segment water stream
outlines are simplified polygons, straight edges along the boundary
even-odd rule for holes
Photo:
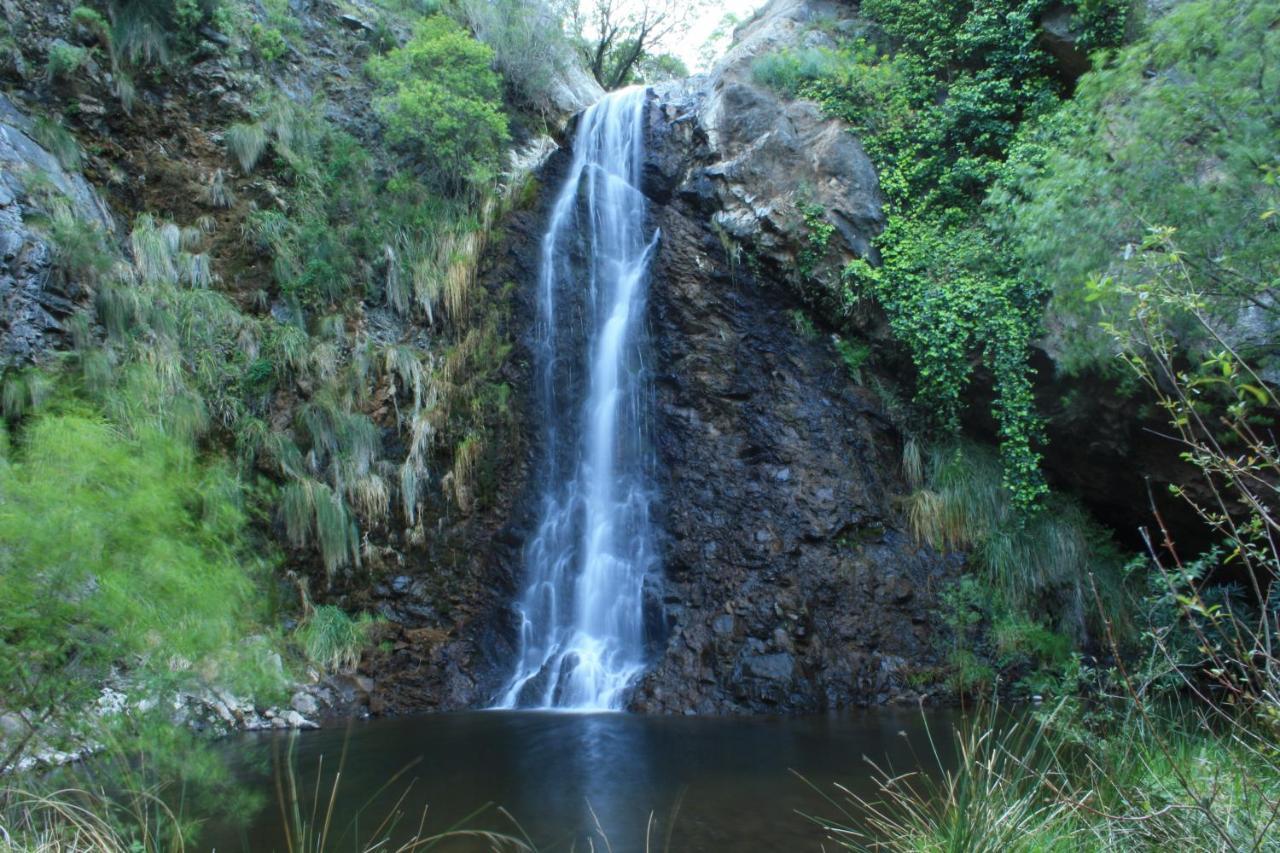
[[[570,169],[554,204],[542,244],[536,350],[538,377],[537,400],[543,445],[540,521],[525,551],[525,589],[517,605],[520,623],[519,653],[511,677],[496,706],[503,708],[617,709],[643,665],[642,586],[656,562],[650,518],[652,455],[646,435],[647,401],[644,311],[649,263],[659,235],[646,225],[647,203],[638,188],[643,152],[644,88],[611,93],[584,113],[578,125]]]

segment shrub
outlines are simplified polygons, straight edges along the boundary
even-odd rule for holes
[[[1173,228],[1190,287],[1199,293],[1210,321],[1234,321],[1244,312],[1274,314],[1274,283],[1280,275],[1280,217],[1265,214],[1280,204],[1275,139],[1280,127],[1280,47],[1275,0],[1201,0],[1182,4],[1153,24],[1149,38],[1126,48],[1081,80],[1076,96],[1064,110],[1024,132],[1006,173],[991,200],[1006,218],[1006,235],[1017,245],[1028,271],[1053,286],[1052,306],[1068,369],[1115,368],[1113,340],[1097,323],[1123,315],[1134,297],[1115,287],[1088,286],[1091,278],[1107,276],[1113,283],[1131,288],[1150,278],[1153,253],[1146,249],[1154,229]],[[1218,346],[1186,310],[1169,313],[1181,346],[1191,352]],[[1278,359],[1272,343],[1263,333],[1231,341],[1243,357]]]
[[[54,82],[63,80],[70,77],[80,70],[88,58],[87,49],[56,40],[50,47],[48,51],[46,67],[46,75],[49,81]]]
[[[98,224],[86,222],[77,217],[65,202],[56,201],[51,203],[48,217],[41,225],[48,235],[55,251],[55,263],[60,274],[68,278],[76,278],[88,284],[95,284],[108,273],[112,265],[112,257],[106,234]]]
[[[370,643],[370,631],[379,621],[368,614],[362,614],[354,620],[338,607],[330,605],[321,605],[312,611],[298,629],[297,635],[305,655],[312,662],[325,669],[336,671],[351,671],[359,662],[361,653]]]
[[[518,99],[538,109],[547,109],[553,106],[550,100],[552,87],[557,76],[564,71],[566,59],[572,49],[562,30],[561,23],[550,7],[541,2],[528,2],[524,0],[460,0],[459,11],[463,21],[494,53],[494,61],[507,86],[511,88]]]
[[[287,54],[289,47],[282,32],[277,28],[263,25],[255,22],[250,29],[249,38],[254,54],[263,62],[269,64],[276,62]]]
[[[118,67],[162,65],[167,64],[175,52],[185,54],[194,50],[200,42],[200,27],[216,24],[220,18],[221,0],[112,0],[107,7],[112,24],[111,43],[113,61]]]
[[[234,124],[225,132],[225,139],[229,152],[245,174],[251,173],[268,145],[267,131],[260,122]]]
[[[32,128],[33,138],[54,155],[63,168],[70,171],[79,170],[81,163],[81,155],[79,146],[75,138],[60,121],[41,116],[34,121]]]
[[[282,490],[280,500],[280,511],[291,544],[297,547],[317,547],[322,556],[326,573],[330,578],[340,569],[352,564],[359,564],[359,535],[355,521],[342,495],[323,483],[307,478],[289,482]]]
[[[83,28],[91,33],[106,45],[110,45],[110,26],[106,19],[97,11],[85,6],[78,6],[71,11],[70,22],[75,26]]]
[[[835,52],[825,48],[812,47],[796,50],[767,53],[757,58],[752,65],[752,76],[757,83],[793,97],[799,96],[804,85],[834,74],[841,59]]]
[[[407,45],[371,59],[367,67],[372,78],[387,93],[375,100],[375,108],[386,125],[389,140],[417,154],[430,178],[440,187],[455,192],[470,184],[483,184],[496,177],[499,158],[508,136],[507,119],[501,108],[501,80],[491,68],[494,51],[474,39],[454,22],[438,14],[419,23]]]
[[[1001,467],[995,457],[982,447],[967,444],[934,447],[923,467],[923,484],[907,500],[908,521],[916,538],[942,551],[968,550],[1000,607],[1048,620],[1059,630],[1081,641],[1101,638],[1103,616],[1124,636],[1132,623],[1122,581],[1122,560],[1106,534],[1074,503],[1058,496],[1049,497],[1047,511],[1027,520],[1021,519],[1001,478]],[[1097,614],[1091,604],[1090,577],[1106,594],[1107,614]]]
[[[240,483],[226,469],[199,462],[189,444],[148,430],[131,437],[83,405],[64,404],[58,410],[26,420],[16,445],[0,463],[0,541],[5,542],[0,571],[0,709],[23,716],[37,728],[93,697],[114,666],[125,665],[136,676],[163,683],[211,674],[232,688],[243,671],[236,664],[235,647],[250,629],[256,611],[253,584],[265,566],[248,552]]]

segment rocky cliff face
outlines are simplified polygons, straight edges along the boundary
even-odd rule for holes
[[[0,367],[34,361],[64,344],[64,322],[86,295],[80,283],[59,275],[54,262],[55,249],[45,230],[32,224],[33,215],[47,205],[33,199],[32,184],[48,188],[45,193],[60,199],[74,217],[110,232],[113,222],[105,204],[81,174],[65,169],[56,157],[33,139],[33,122],[5,96],[0,95]]]
[[[640,709],[673,712],[799,712],[912,698],[905,679],[911,671],[933,664],[933,594],[949,574],[949,565],[910,541],[893,502],[904,490],[898,478],[899,438],[874,393],[853,381],[827,335],[797,330],[793,318],[800,305],[778,281],[731,268],[707,224],[705,207],[678,202],[658,209],[664,244],[654,268],[651,302],[657,381],[656,433],[663,476],[664,578],[655,593],[665,637],[633,703]]]
[[[649,193],[663,238],[650,289],[657,383],[657,441],[664,474],[665,573],[655,606],[666,638],[655,645],[656,662],[637,690],[635,707],[665,712],[799,712],[914,698],[908,674],[935,664],[934,593],[956,568],[910,541],[894,500],[906,491],[899,478],[900,437],[874,391],[852,378],[828,335],[807,325],[788,279],[838,268],[852,258],[872,255],[871,240],[883,226],[883,212],[874,169],[854,136],[811,104],[785,101],[750,81],[750,64],[762,51],[824,36],[809,27],[820,17],[841,28],[860,26],[847,4],[782,1],[771,4],[736,36],[736,46],[710,75],[657,90],[651,110]],[[811,243],[812,211],[819,210],[834,230],[821,248]]]

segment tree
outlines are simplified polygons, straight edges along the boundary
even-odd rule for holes
[[[277,678],[266,659],[268,646],[243,640],[256,632],[254,582],[264,576],[268,564],[251,558],[242,485],[229,469],[200,461],[192,444],[149,429],[133,437],[82,403],[60,402],[60,410],[26,419],[13,448],[6,428],[0,424],[0,600],[0,714],[18,730],[0,733],[0,768],[16,763],[33,744],[47,737],[76,735],[76,726],[96,726],[107,721],[77,712],[93,701],[112,673],[125,670],[132,681],[161,694],[206,679],[232,690],[274,687]]]
[[[458,191],[469,183],[483,183],[495,174],[504,142],[508,139],[507,119],[502,109],[502,82],[492,68],[495,53],[487,46],[471,37],[460,25],[440,14],[419,22],[409,43],[368,61],[369,74],[389,93],[373,101],[375,110],[386,125],[389,140],[414,150],[428,166],[428,175],[444,189]]]
[[[580,50],[587,65],[596,80],[608,91],[633,83],[639,70],[639,66],[646,57],[658,55],[669,41],[685,32],[706,4],[708,0],[567,0],[566,18],[573,33],[577,35]]]
[[[1206,316],[1243,356],[1269,374],[1280,361],[1273,330],[1280,321],[1275,285],[1280,275],[1280,192],[1276,140],[1280,130],[1280,4],[1275,0],[1202,0],[1181,5],[1154,24],[1148,38],[1121,51],[1081,80],[1075,97],[1063,110],[1027,128],[991,198],[992,208],[1008,210],[1008,232],[1031,276],[1053,287],[1052,327],[1063,328],[1064,364],[1073,371],[1111,364],[1115,341],[1095,330],[1097,320],[1114,321],[1150,275],[1150,254],[1140,248],[1164,226],[1172,229],[1188,280],[1204,299]],[[1185,312],[1171,329],[1186,354],[1220,349],[1203,324]],[[1082,287],[1092,277],[1106,275],[1122,287]]]

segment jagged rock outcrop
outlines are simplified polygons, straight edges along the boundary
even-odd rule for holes
[[[77,219],[111,233],[112,221],[105,204],[80,174],[65,170],[56,157],[33,139],[33,122],[5,96],[0,94],[0,367],[30,363],[63,344],[63,322],[88,295],[79,283],[55,274],[55,249],[45,227],[41,227],[36,220],[48,220],[53,204],[64,204]],[[41,198],[34,197],[32,187],[41,187]]]
[[[851,5],[821,0],[778,0],[767,5],[735,34],[735,45],[709,74],[658,87],[658,101],[651,115],[657,133],[674,135],[681,143],[659,145],[651,158],[654,190],[660,195],[677,187],[714,200],[713,223],[732,240],[749,245],[757,257],[779,271],[796,272],[806,233],[805,209],[820,210],[837,231],[812,263],[814,277],[837,273],[853,257],[874,257],[871,240],[884,226],[883,204],[874,167],[859,142],[842,123],[824,116],[819,106],[808,101],[791,101],[752,81],[752,67],[757,57],[783,46],[832,44],[831,37],[815,26],[821,22],[836,30],[857,31],[864,26]]]

